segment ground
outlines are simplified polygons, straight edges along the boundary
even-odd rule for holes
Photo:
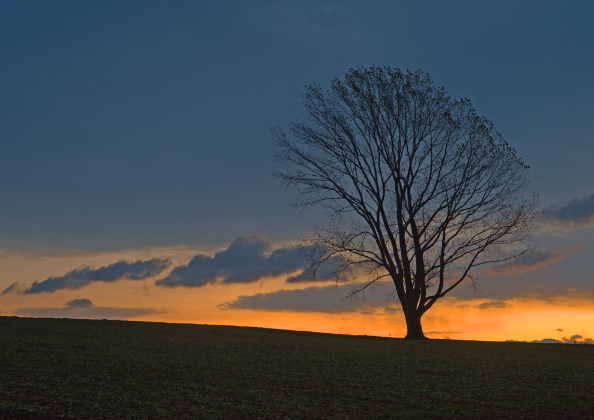
[[[385,418],[420,419],[431,418],[498,419],[594,419],[594,346],[481,342],[445,340],[412,341],[390,338],[325,334],[256,328],[121,321],[0,317],[0,418],[29,420],[48,419],[234,419]]]

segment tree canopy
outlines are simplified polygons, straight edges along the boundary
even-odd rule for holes
[[[537,227],[535,221],[536,197],[523,197],[528,185],[527,174],[529,168],[497,131],[492,122],[476,113],[468,99],[452,99],[442,87],[436,87],[428,75],[420,71],[404,72],[395,68],[375,67],[350,69],[343,80],[334,79],[326,92],[317,84],[309,85],[303,97],[303,104],[308,114],[308,120],[289,122],[288,135],[279,127],[272,128],[278,160],[286,164],[286,168],[274,172],[286,188],[299,187],[298,207],[322,206],[328,213],[328,225],[314,227],[305,241],[314,250],[309,269],[313,277],[320,264],[335,264],[337,278],[343,270],[355,268],[366,270],[370,277],[355,293],[361,292],[375,282],[385,278],[391,279],[407,322],[407,339],[423,339],[421,318],[434,304],[466,279],[474,282],[477,267],[491,263],[511,260],[532,250],[531,235]]]

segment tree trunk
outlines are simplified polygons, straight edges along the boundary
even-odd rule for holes
[[[422,329],[421,320],[421,315],[415,309],[409,313],[405,312],[405,316],[407,325],[407,334],[404,339],[415,340],[424,340],[428,339],[424,334]]]

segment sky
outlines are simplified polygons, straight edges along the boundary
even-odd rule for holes
[[[283,190],[270,173],[277,167],[270,128],[307,117],[300,100],[306,86],[315,82],[327,88],[334,77],[341,78],[351,67],[381,65],[426,72],[454,98],[469,98],[478,113],[487,117],[530,167],[530,184],[546,213],[536,239],[540,248],[528,259],[516,261],[516,267],[499,266],[483,271],[477,291],[464,283],[422,317],[428,337],[482,340],[529,340],[594,337],[594,165],[594,136],[591,122],[594,114],[594,33],[591,29],[593,2],[513,1],[187,1],[165,2],[143,1],[38,1],[0,2],[0,315],[115,319],[253,326],[338,333],[405,336],[404,316],[394,301],[393,286],[381,283],[362,300],[350,302],[343,299],[354,282],[337,285],[325,277],[315,283],[302,281],[303,258],[295,245],[314,223],[324,222],[326,215],[317,210],[300,213],[289,206],[296,192]]]

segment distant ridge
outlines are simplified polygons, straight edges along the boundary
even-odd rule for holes
[[[562,341],[549,338],[546,339],[538,340],[529,341],[531,342],[526,341],[510,340],[506,340],[505,342],[527,343],[542,344],[579,344],[590,345],[593,343],[587,342],[568,342],[566,343]]]

